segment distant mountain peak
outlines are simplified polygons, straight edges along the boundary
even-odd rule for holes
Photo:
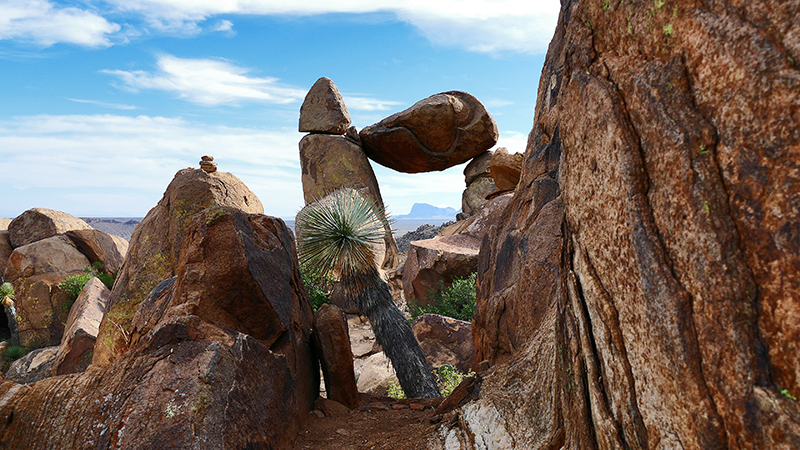
[[[409,214],[396,216],[396,219],[449,219],[454,218],[458,211],[451,207],[443,207],[445,208],[438,207],[425,203],[414,203]]]

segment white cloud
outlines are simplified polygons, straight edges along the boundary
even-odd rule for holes
[[[211,28],[211,31],[217,31],[221,32],[228,31],[232,31],[233,24],[231,21],[225,20],[221,20],[218,24]]]
[[[145,89],[160,90],[177,93],[179,97],[194,103],[206,105],[237,104],[243,101],[257,101],[275,104],[285,104],[300,101],[306,96],[305,90],[283,85],[275,78],[260,78],[247,76],[249,69],[242,68],[222,60],[200,59],[183,59],[168,55],[161,55],[157,59],[158,72],[111,70],[104,70],[103,72],[118,77],[132,90]]]
[[[261,200],[267,214],[292,218],[303,202],[298,149],[297,145],[302,135],[294,130],[267,130],[213,126],[189,122],[183,119],[144,116],[132,117],[113,115],[43,115],[22,117],[9,121],[0,121],[0,166],[4,168],[3,187],[9,190],[0,206],[0,217],[14,216],[31,207],[50,207],[79,215],[108,215],[142,217],[156,204],[175,173],[185,167],[198,167],[201,155],[213,155],[221,170],[238,176]]]
[[[81,99],[67,98],[67,100],[78,103],[91,104],[95,105],[114,109],[125,110],[133,110],[137,109],[137,107],[129,105],[111,103],[107,102]]]
[[[0,40],[14,39],[24,41],[32,42],[38,45],[49,46],[59,43],[66,43],[92,47],[106,47],[111,45],[109,37],[120,30],[120,25],[109,22],[104,18],[92,12],[73,7],[57,8],[47,0],[0,0]]]
[[[391,107],[402,104],[402,102],[381,100],[372,98],[355,96],[343,96],[343,99],[348,109],[367,111],[384,111],[394,109]]]
[[[292,2],[276,0],[110,0],[120,11],[141,14],[155,29],[190,34],[199,33],[198,23],[219,14],[276,15],[317,15],[331,13],[359,13],[393,12],[398,18],[415,26],[429,39],[436,44],[459,46],[472,51],[488,53],[507,51],[541,54],[545,52],[553,34],[561,3],[556,0],[387,0],[342,0],[335,2],[324,0],[308,0]]]

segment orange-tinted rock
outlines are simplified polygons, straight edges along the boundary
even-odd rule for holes
[[[465,278],[476,271],[478,262],[478,253],[481,245],[478,239],[465,235],[453,235],[439,238],[410,242],[403,278],[404,295],[407,302],[422,305],[428,304],[427,298],[430,293],[439,289],[442,282],[446,288],[450,285],[455,277]]]
[[[318,393],[318,368],[312,355],[311,334],[312,313],[309,300],[303,289],[291,234],[280,219],[242,213],[234,209],[211,208],[187,223],[174,283],[160,286],[160,293],[143,302],[134,322],[130,348],[106,366],[91,365],[84,373],[48,378],[27,387],[8,381],[0,383],[0,419],[0,441],[10,448],[48,448],[71,449],[87,447],[131,449],[152,448],[198,448],[231,449],[254,448],[291,449],[302,420],[307,416]]]
[[[110,294],[110,290],[97,278],[92,278],[86,284],[70,309],[65,326],[65,330],[52,367],[52,376],[84,371],[91,362],[94,347],[100,323],[101,323]]]
[[[18,278],[51,273],[59,273],[80,272],[89,266],[89,260],[82,254],[78,250],[69,238],[63,235],[58,235],[34,242],[14,249],[7,261],[4,277],[6,281],[12,282]]]
[[[519,181],[522,165],[523,156],[521,153],[509,154],[506,148],[500,147],[494,153],[490,165],[490,170],[493,181],[499,191],[504,192],[514,190]]]
[[[17,322],[21,345],[27,348],[36,348],[59,345],[64,331],[70,304],[72,300],[67,293],[62,291],[58,286],[66,277],[83,273],[79,272],[66,273],[58,272],[51,272],[29,277],[22,277],[15,279],[12,283],[15,290],[15,307],[18,318]]]
[[[353,360],[347,323],[344,313],[336,306],[327,304],[320,307],[315,314],[314,321],[314,340],[324,376],[327,398],[352,408],[358,407],[359,398],[353,366]]]
[[[345,134],[351,122],[349,113],[340,93],[332,80],[326,77],[318,79],[308,92],[300,109],[299,132],[323,133],[341,135]]]
[[[24,212],[19,216],[12,220],[8,226],[11,245],[15,248],[57,235],[62,234],[70,230],[92,229],[92,227],[82,220],[67,213],[45,208],[34,208]]]
[[[498,137],[497,125],[483,105],[473,96],[467,93],[458,91],[450,91],[431,96],[418,102],[404,111],[397,113],[361,130],[359,134],[368,157],[377,163],[401,172],[413,173],[443,170],[470,160],[494,146]]]
[[[475,368],[476,359],[472,336],[472,323],[434,314],[423,314],[414,321],[412,328],[430,366],[434,369],[447,365],[453,366],[463,373],[467,373]]]
[[[125,334],[130,332],[130,322],[143,298],[160,282],[175,275],[175,269],[189,222],[194,214],[211,206],[231,206],[249,213],[263,213],[263,208],[259,199],[234,175],[224,172],[207,173],[199,169],[188,168],[179,171],[167,188],[162,198],[135,229],[130,242],[125,266],[120,271],[109,301],[107,316],[101,324],[93,359],[93,363],[105,365],[127,349]]]
[[[66,236],[70,238],[76,246],[80,252],[86,256],[92,264],[98,262],[102,263],[106,272],[110,274],[115,272],[121,268],[130,243],[121,237],[107,234],[97,230],[73,230],[67,232]]]
[[[708,5],[681,1],[665,4],[625,3],[606,7],[598,2],[565,1],[541,78],[536,113],[520,180],[500,227],[482,248],[478,271],[478,304],[473,329],[478,357],[494,365],[482,382],[480,399],[463,407],[453,434],[476,441],[514,444],[518,448],[794,448],[800,446],[800,407],[791,397],[798,388],[800,277],[798,186],[800,81],[794,61],[800,49],[796,36],[796,5],[770,1]]]
[[[2,277],[5,271],[6,266],[9,258],[13,250],[10,244],[8,231],[0,231],[0,277]]]

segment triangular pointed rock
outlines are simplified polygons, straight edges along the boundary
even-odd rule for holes
[[[340,93],[332,80],[326,77],[319,78],[309,91],[300,109],[299,132],[322,133],[344,135],[351,122],[349,113]]]

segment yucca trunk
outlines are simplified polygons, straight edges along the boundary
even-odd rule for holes
[[[358,286],[351,294],[362,313],[367,316],[372,326],[376,339],[393,365],[400,385],[408,398],[433,398],[441,396],[435,379],[428,365],[420,346],[415,337],[409,321],[393,301],[388,285],[380,277],[377,271],[373,271],[342,280],[345,285]]]
[[[20,340],[18,328],[17,323],[17,316],[14,301],[10,297],[6,297],[2,302],[7,317],[8,325],[10,331],[11,337],[11,346],[20,346]]]

